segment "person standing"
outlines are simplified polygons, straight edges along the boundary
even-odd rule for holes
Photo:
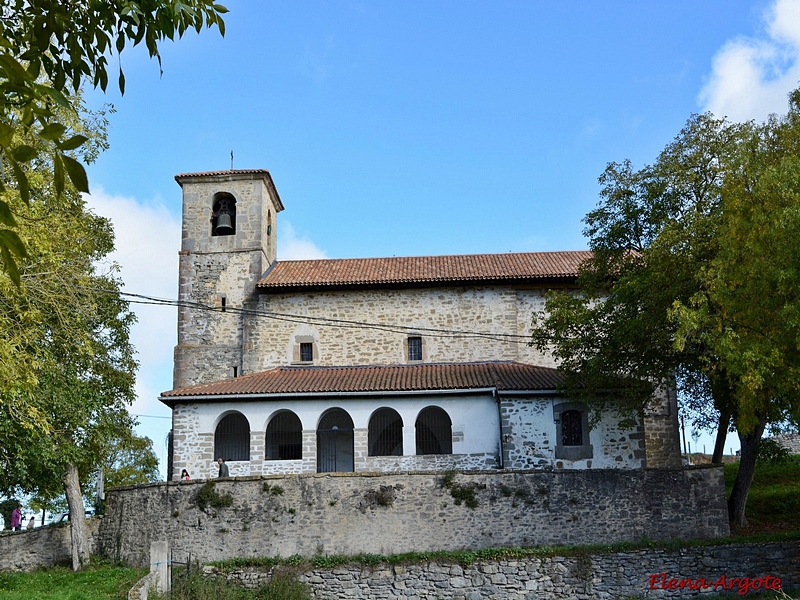
[[[29,531],[34,529],[35,525],[35,516],[32,515],[29,519],[26,528]]]
[[[217,461],[219,466],[219,470],[218,477],[221,478],[225,478],[229,477],[229,469],[227,465],[221,456]]]
[[[17,504],[16,508],[12,511],[11,522],[11,527],[12,531],[21,531],[21,526],[22,516],[21,511],[22,507],[21,504]]]

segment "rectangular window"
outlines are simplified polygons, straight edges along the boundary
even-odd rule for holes
[[[313,344],[309,342],[300,343],[300,362],[313,362]]]
[[[409,337],[407,341],[408,349],[408,361],[422,361],[422,337]]]

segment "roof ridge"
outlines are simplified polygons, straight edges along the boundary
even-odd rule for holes
[[[515,252],[500,252],[478,253],[456,254],[437,254],[415,255],[387,256],[365,257],[316,258],[302,259],[278,259],[276,263],[298,263],[360,261],[380,260],[378,261],[391,260],[416,259],[437,258],[457,258],[480,257],[520,256],[543,255],[552,255],[582,253],[591,253],[591,249],[575,249],[573,250],[541,251]]]

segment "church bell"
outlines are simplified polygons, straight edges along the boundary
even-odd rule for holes
[[[227,212],[223,212],[217,216],[217,222],[215,228],[215,233],[225,235],[234,233],[231,217]]]

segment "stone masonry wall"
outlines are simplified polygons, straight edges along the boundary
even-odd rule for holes
[[[241,308],[251,299],[256,283],[266,267],[275,260],[276,244],[275,217],[280,203],[274,190],[261,173],[242,173],[232,172],[223,176],[197,177],[182,181],[183,195],[182,234],[179,273],[179,298],[182,303],[178,315],[178,344],[175,351],[174,387],[180,387],[232,377],[234,368],[241,372],[241,319],[238,313],[223,310],[223,298],[226,308]],[[211,214],[215,196],[219,193],[231,194],[236,200],[235,235],[212,236]],[[194,303],[219,310],[196,310]]]
[[[728,593],[735,597],[779,586],[787,591],[800,587],[800,541],[775,543],[737,544],[687,548],[676,551],[653,549],[629,552],[584,554],[576,556],[528,557],[476,562],[467,566],[442,561],[405,565],[380,564],[375,566],[347,565],[330,569],[316,569],[298,574],[297,579],[309,585],[315,599],[372,598],[392,599],[415,598],[479,600],[485,598],[502,598],[510,600],[579,600],[647,598],[683,598]],[[273,573],[252,569],[236,569],[226,572],[213,567],[205,567],[206,575],[225,577],[250,587],[266,582]]]
[[[722,469],[714,467],[679,470],[606,470],[509,473],[458,473],[451,489],[445,488],[442,473],[368,474],[329,474],[216,480],[211,483],[216,494],[231,497],[231,505],[198,509],[196,499],[204,482],[174,482],[108,490],[107,508],[100,532],[99,548],[108,557],[137,565],[147,565],[150,542],[166,540],[177,557],[191,554],[202,562],[236,557],[374,553],[391,554],[413,551],[473,549],[493,547],[605,543],[637,539],[711,538],[729,535]],[[457,501],[450,493],[467,494],[473,489],[477,506],[473,509]]]
[[[0,571],[29,571],[37,568],[70,563],[71,559],[70,540],[70,529],[67,523],[36,528],[31,531],[7,532],[0,534]],[[102,518],[93,516],[86,521],[90,542],[90,552],[95,553],[98,549],[96,544],[99,525]]]
[[[372,290],[263,295],[259,297],[258,311],[300,316],[419,327],[423,342],[423,362],[456,362],[512,360],[554,367],[553,357],[542,355],[527,344],[533,309],[543,304],[543,289],[515,289],[511,287],[492,287],[470,288],[455,287],[399,290]],[[315,365],[403,364],[408,362],[404,342],[414,331],[399,333],[362,328],[315,325],[249,316],[244,321],[244,369],[247,374],[295,362],[297,339],[312,340],[315,345]],[[431,329],[470,331],[501,335],[518,334],[524,338],[506,342],[493,338],[437,336],[425,331]]]
[[[790,454],[800,454],[800,433],[790,433],[788,434],[783,434],[772,437],[774,440],[783,447],[787,449]]]

